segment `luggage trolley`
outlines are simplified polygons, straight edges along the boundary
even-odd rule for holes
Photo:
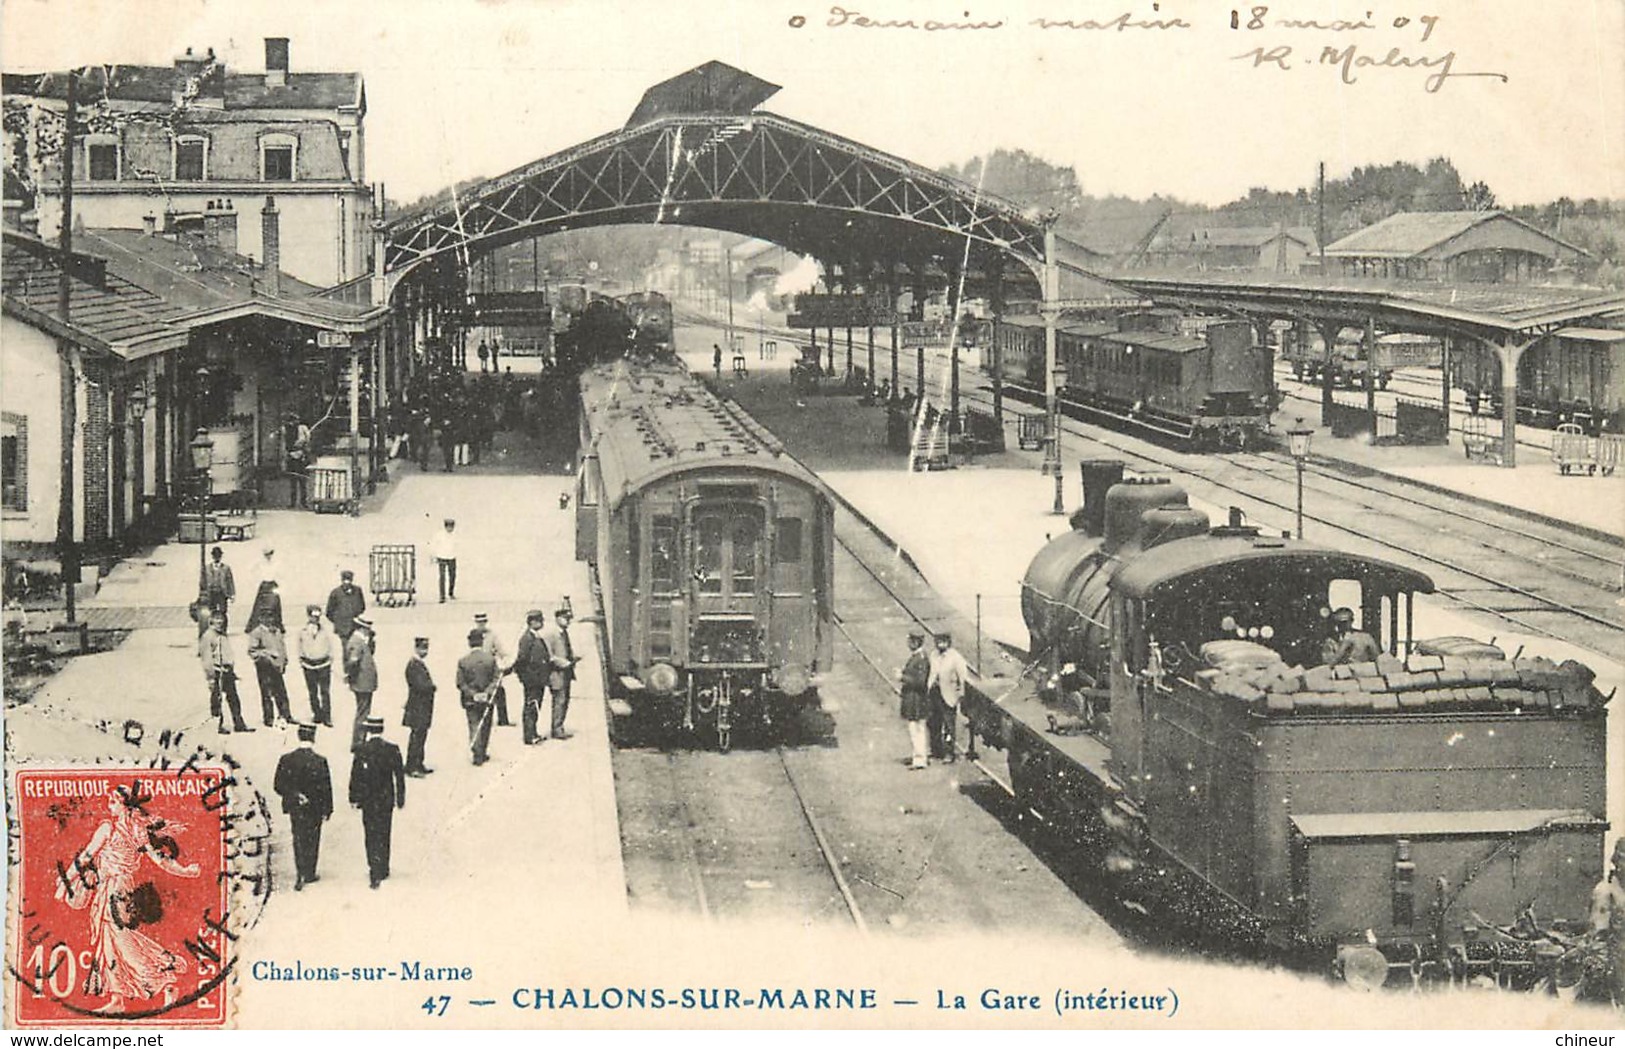
[[[1565,423],[1558,426],[1552,440],[1551,455],[1561,474],[1581,473],[1595,474],[1598,463],[1592,440],[1578,424]]]
[[[415,546],[411,544],[378,544],[371,547],[369,562],[369,581],[375,604],[387,606],[409,605],[415,603]]]

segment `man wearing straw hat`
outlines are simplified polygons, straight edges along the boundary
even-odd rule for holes
[[[469,651],[458,661],[456,673],[456,684],[468,723],[472,761],[476,767],[488,762],[488,747],[491,730],[494,687],[499,675],[495,658],[483,646],[484,632],[475,628],[468,633]]]
[[[396,808],[404,808],[406,786],[402,756],[398,747],[382,738],[383,718],[369,715],[360,723],[366,739],[354,752],[349,787],[349,801],[361,810],[371,889],[375,889],[390,875],[390,855],[393,813]]]

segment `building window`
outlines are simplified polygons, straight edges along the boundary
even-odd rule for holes
[[[120,177],[120,150],[116,141],[104,141],[88,140],[86,145],[87,167],[87,178],[92,181],[117,181]]]
[[[5,510],[27,512],[27,417],[5,412],[0,418],[0,494],[0,504]]]
[[[348,131],[342,131],[339,136],[339,146],[341,157],[346,173],[354,180],[355,174],[351,165],[351,152],[352,134]]]
[[[179,138],[174,142],[173,176],[176,181],[201,181],[207,179],[207,140],[200,137]]]
[[[265,181],[296,181],[297,141],[292,135],[279,134],[262,137],[260,145],[261,155],[261,178]]]

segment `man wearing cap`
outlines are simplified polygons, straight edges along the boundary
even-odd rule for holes
[[[1374,638],[1368,633],[1353,628],[1354,614],[1351,609],[1342,606],[1331,615],[1331,634],[1322,644],[1321,656],[1323,664],[1330,665],[1375,661],[1381,650]]]
[[[571,690],[578,658],[574,655],[572,642],[568,632],[572,619],[572,612],[568,604],[562,604],[556,609],[554,626],[544,632],[543,638],[549,654],[551,666],[548,683],[551,700],[551,737],[562,741],[571,737],[564,727],[569,705]]]
[[[364,613],[367,607],[364,592],[354,584],[354,572],[348,569],[341,571],[341,583],[330,592],[326,606],[326,615],[341,643],[347,643],[352,631],[355,619]]]
[[[510,718],[506,701],[507,697],[502,680],[512,669],[514,660],[490,625],[488,613],[480,612],[475,615],[474,627],[483,633],[482,647],[492,655],[498,669],[498,676],[494,694],[495,725],[499,727],[511,727],[513,723]]]
[[[427,637],[417,637],[414,641],[414,654],[409,658],[405,670],[407,696],[402,722],[409,730],[406,758],[406,775],[422,778],[433,771],[424,764],[426,738],[432,721],[436,688],[425,660],[430,647]]]
[[[314,724],[301,724],[298,729],[299,747],[281,756],[276,770],[273,785],[274,791],[281,797],[283,810],[290,817],[296,872],[295,891],[319,880],[317,872],[322,825],[332,814],[332,786],[329,765],[324,757],[316,753],[313,746],[317,730]]]
[[[227,734],[222,705],[222,696],[228,703],[236,732],[254,732],[253,728],[244,721],[236,685],[236,677],[231,643],[225,635],[225,612],[214,612],[209,615],[207,628],[199,641],[198,652],[203,671],[210,688],[210,712],[217,720],[220,734]]]
[[[935,701],[932,711],[933,746],[941,748],[941,757],[950,763],[956,760],[956,717],[969,677],[969,668],[963,657],[952,645],[952,636],[944,631],[935,635],[935,654],[928,677],[927,692],[934,692]]]
[[[349,801],[361,810],[371,888],[375,889],[390,875],[390,853],[393,812],[396,808],[404,808],[406,790],[403,761],[399,747],[382,738],[383,722],[382,717],[368,716],[359,723],[365,739],[354,752],[349,787]]]
[[[229,627],[229,604],[234,600],[236,592],[232,568],[223,562],[223,549],[215,545],[210,552],[211,560],[201,574],[199,588],[201,602],[208,612],[221,615],[221,633]]]
[[[287,665],[287,652],[284,634],[279,624],[267,616],[257,618],[248,633],[249,643],[248,653],[255,666],[261,696],[263,724],[270,728],[278,717],[284,722],[293,722],[284,677]],[[275,583],[263,584],[274,589]]]
[[[901,700],[900,712],[907,725],[911,746],[911,769],[925,769],[928,765],[928,720],[930,709],[930,699],[928,688],[931,667],[929,658],[924,649],[924,633],[913,629],[908,635],[909,654],[899,672]]]
[[[523,742],[528,745],[541,743],[545,738],[537,731],[541,706],[552,670],[552,661],[545,638],[545,614],[539,609],[533,609],[526,613],[527,629],[519,636],[513,669],[523,688],[522,730]]]
[[[307,688],[313,721],[331,728],[331,675],[335,636],[323,627],[321,606],[312,604],[307,606],[307,620],[297,637],[297,653]]]
[[[436,534],[430,544],[432,556],[438,566],[439,600],[443,604],[448,598],[455,600],[457,579],[457,546],[455,533],[456,521],[450,517],[443,520],[443,530]]]
[[[1594,935],[1603,947],[1608,967],[1607,991],[1616,1007],[1625,1003],[1625,837],[1616,840],[1612,854],[1611,870],[1606,878],[1595,886],[1592,894],[1590,917]]]
[[[477,629],[469,631],[468,638],[469,651],[457,662],[456,684],[468,723],[472,761],[475,767],[487,763],[492,711],[492,691],[499,674],[495,660],[483,646],[484,632]]]
[[[364,738],[362,723],[370,713],[372,697],[377,687],[378,679],[374,655],[376,644],[372,621],[365,616],[356,616],[353,625],[354,629],[344,645],[344,661],[345,679],[355,697],[355,718],[352,749],[359,747]]]

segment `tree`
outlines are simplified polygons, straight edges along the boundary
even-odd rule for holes
[[[1466,209],[1477,212],[1482,212],[1496,209],[1498,205],[1494,193],[1484,181],[1479,180],[1467,187],[1463,194],[1463,204]]]

